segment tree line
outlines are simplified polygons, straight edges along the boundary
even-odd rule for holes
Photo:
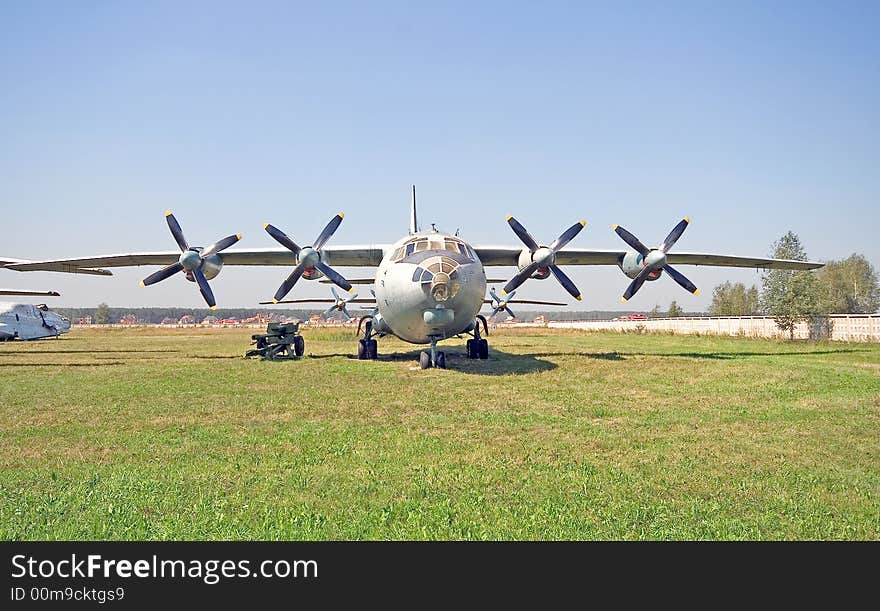
[[[871,264],[863,255],[855,253],[846,259],[827,262],[824,267],[814,271],[768,270],[762,275],[760,292],[756,286],[747,287],[742,283],[725,282],[715,287],[709,313],[713,316],[741,316],[764,315],[772,316],[781,330],[787,331],[792,338],[797,324],[802,322],[828,324],[828,314],[868,314],[877,312],[880,307],[880,286],[876,272]],[[790,231],[772,245],[772,258],[807,261],[806,251],[797,235]]]

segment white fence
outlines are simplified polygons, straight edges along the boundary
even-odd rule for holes
[[[639,320],[583,321],[552,321],[545,325],[549,328],[565,328],[589,330],[642,331],[668,332],[686,334],[706,334],[772,338],[781,338],[788,337],[787,332],[782,332],[771,317],[691,317]],[[880,341],[880,315],[830,315],[831,329],[829,339],[836,341]],[[811,329],[809,324],[800,323],[795,330],[795,337],[803,339],[822,335],[821,329]]]

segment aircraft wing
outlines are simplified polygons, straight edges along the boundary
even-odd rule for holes
[[[5,289],[0,289],[0,295],[29,296],[60,296],[60,293],[53,291],[39,291],[27,290]]]
[[[817,269],[823,266],[822,262],[799,261],[758,257],[747,257],[732,255],[705,253],[672,252],[667,255],[669,264],[772,269],[801,270]],[[555,262],[560,265],[618,265],[620,260],[627,254],[625,250],[589,249],[567,248],[559,251]],[[522,247],[490,246],[475,246],[474,248],[484,266],[516,266]]]
[[[71,266],[69,266],[63,269],[53,270],[54,271],[61,271],[69,273],[78,273],[94,275],[101,275],[108,276],[113,274],[110,271],[102,269],[82,269]],[[26,265],[34,263],[36,261],[3,257],[0,257],[0,266],[9,268],[10,269],[16,269],[9,266],[18,265]]]
[[[89,273],[105,275],[111,275],[111,271],[94,268],[154,265],[169,265],[178,261],[180,255],[180,251],[164,251],[162,252],[121,254],[38,261],[15,261],[4,265],[5,268],[20,271],[51,271],[73,273]],[[321,250],[325,263],[342,267],[371,267],[378,266],[388,245],[358,245],[354,246],[329,246]],[[291,266],[295,264],[294,257],[289,250],[277,248],[260,248],[256,249],[229,249],[218,254],[226,265],[279,266]]]

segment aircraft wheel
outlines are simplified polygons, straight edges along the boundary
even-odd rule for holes
[[[358,360],[366,360],[366,350],[365,341],[361,339],[358,341],[358,345],[357,356]]]
[[[430,355],[427,351],[423,351],[420,353],[419,364],[421,369],[427,369],[431,367],[431,359]]]
[[[442,369],[446,369],[446,359],[445,352],[440,351],[442,352],[438,352],[436,360],[437,360],[437,367]]]
[[[478,350],[476,346],[477,341],[473,339],[469,339],[466,343],[467,359],[473,359],[478,358]]]
[[[294,337],[294,341],[293,345],[294,351],[295,356],[302,357],[304,353],[305,347],[304,337],[298,335]]]
[[[488,341],[485,339],[481,339],[479,342],[478,353],[479,359],[484,360],[488,359]]]
[[[366,358],[370,360],[375,360],[378,356],[378,347],[377,340],[367,340],[366,353]]]

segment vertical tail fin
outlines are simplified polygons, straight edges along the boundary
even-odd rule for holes
[[[410,223],[409,234],[415,234],[419,232],[419,228],[417,219],[416,200],[416,189],[414,184],[412,187],[412,192],[410,214]]]

